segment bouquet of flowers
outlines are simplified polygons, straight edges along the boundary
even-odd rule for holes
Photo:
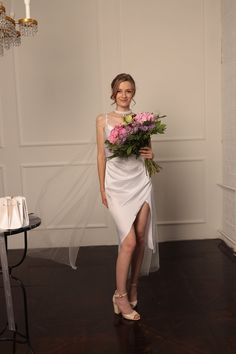
[[[150,136],[154,134],[163,134],[166,128],[166,124],[162,123],[160,119],[165,117],[158,114],[151,113],[147,112],[142,112],[135,114],[130,114],[123,117],[123,122],[115,126],[112,130],[108,138],[105,143],[112,154],[109,158],[119,157],[122,158],[127,158],[132,154],[137,157],[140,155],[139,150],[150,145]],[[146,170],[150,177],[155,173],[160,171],[160,166],[154,160],[150,159],[144,159]]]

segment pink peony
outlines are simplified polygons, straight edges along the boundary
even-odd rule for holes
[[[155,120],[155,115],[153,113],[145,112],[140,112],[142,113],[138,113],[134,118],[134,121],[138,123],[143,124],[145,122],[154,122]]]

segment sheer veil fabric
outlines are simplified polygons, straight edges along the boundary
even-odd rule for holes
[[[43,233],[43,239],[44,247],[35,249],[30,247],[28,254],[33,257],[46,258],[61,263],[69,265],[74,269],[78,268],[76,264],[80,246],[85,245],[93,245],[93,241],[90,237],[89,231],[93,226],[93,219],[97,212],[98,207],[101,202],[99,183],[97,172],[96,157],[97,150],[95,138],[93,136],[88,143],[80,151],[75,154],[71,160],[58,167],[54,173],[50,175],[41,187],[36,200],[34,212],[42,219],[41,229]],[[152,192],[152,224],[153,240],[154,246],[153,250],[146,246],[141,272],[141,275],[146,275],[159,269],[159,257],[157,236],[155,203]],[[57,229],[61,231],[57,242],[52,235],[52,231]],[[70,176],[71,185],[68,185],[68,176]],[[66,230],[65,235],[62,234],[64,226]],[[54,204],[50,204],[50,200],[55,200]],[[117,237],[118,244],[121,241]],[[110,236],[114,239],[113,235]]]
[[[96,144],[94,136],[90,141],[91,142],[84,145],[79,152],[75,153],[71,160],[57,167],[55,172],[51,174],[41,187],[36,200],[34,211],[42,220],[41,229],[43,236],[44,248],[30,248],[28,254],[33,257],[46,258],[61,263],[69,265],[74,269],[77,269],[76,262],[79,249],[82,244],[90,244],[93,242],[89,238],[89,234],[88,230],[93,227],[93,217],[96,212],[96,208],[100,200],[99,186],[98,182],[96,160]],[[52,235],[53,232],[55,236],[55,230],[58,230],[59,235],[57,240]],[[65,233],[63,235],[63,229],[65,229]],[[68,181],[71,181],[70,186]]]

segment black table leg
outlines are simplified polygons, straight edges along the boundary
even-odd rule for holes
[[[13,354],[16,352],[16,344],[27,344],[30,350],[31,354],[34,354],[30,341],[29,333],[28,312],[28,308],[26,291],[24,285],[21,280],[17,278],[12,275],[12,269],[20,265],[24,260],[26,256],[27,250],[27,233],[25,230],[24,235],[24,248],[22,256],[16,264],[9,266],[7,256],[7,243],[3,236],[0,235],[0,245],[1,267],[1,272],[3,276],[3,280],[7,312],[7,316],[8,322],[4,328],[0,333],[0,341],[11,341],[13,345],[12,350]],[[10,279],[17,282],[21,289],[23,297],[24,314],[25,330],[25,334],[19,331],[15,322],[13,307],[12,294],[11,290]],[[8,330],[9,332],[8,336],[5,336]]]
[[[17,267],[22,264],[26,257],[27,253],[28,246],[27,239],[27,231],[24,231],[24,246],[22,255],[19,261],[15,264],[9,266],[9,270],[11,274],[12,269],[16,268]],[[5,236],[6,242],[6,246],[7,244],[7,236]],[[7,250],[8,252],[8,249]]]
[[[13,307],[12,295],[10,283],[8,262],[6,246],[5,241],[3,235],[0,235],[0,251],[1,265],[1,269],[3,277],[3,281],[5,297],[7,313],[8,325],[9,330],[14,331],[15,331],[15,323]]]

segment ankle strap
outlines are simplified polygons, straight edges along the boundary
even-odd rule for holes
[[[132,287],[136,287],[137,285],[137,283],[131,283],[130,286]]]
[[[119,294],[117,291],[114,295],[114,297],[118,298],[122,298],[126,296],[127,296],[127,292],[122,294]]]

